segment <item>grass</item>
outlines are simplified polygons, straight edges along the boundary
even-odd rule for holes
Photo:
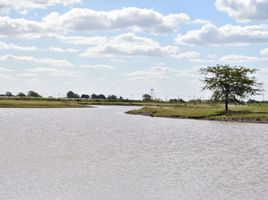
[[[52,101],[53,100],[39,99],[40,100],[34,99],[1,99],[0,102],[0,108],[79,108],[88,106],[88,105],[82,102],[70,100],[71,101],[60,101],[56,100]]]
[[[258,122],[263,122],[268,123],[268,103],[263,103],[244,105],[230,105],[230,111],[226,112],[224,110],[224,106],[220,104],[216,104],[198,103],[200,104],[184,103],[179,104],[177,103],[155,102],[132,101],[126,100],[122,101],[118,100],[113,101],[107,100],[84,100],[46,98],[0,98],[0,108],[77,108],[88,107],[92,105],[112,105],[135,106],[143,106],[141,109],[133,110],[126,112],[129,114],[133,114],[150,116],[157,117],[185,118],[196,119],[219,120],[224,121],[235,121]]]
[[[188,104],[176,106],[168,106],[170,107],[162,106],[146,106],[140,109],[136,110],[132,110],[127,112],[129,114],[134,114],[150,116],[155,117],[165,117],[178,118],[201,119],[213,120],[226,121],[234,121],[257,122],[263,122],[268,123],[268,103],[263,103],[261,104],[239,105],[240,106],[230,105],[230,111],[226,112],[224,110],[224,106],[219,104],[215,105],[205,104]]]
[[[87,107],[91,105],[111,105],[132,106],[163,106],[161,105],[170,106],[174,106],[174,104],[159,102],[150,102],[124,100],[100,100],[72,99],[68,99],[46,98],[23,98],[13,97],[7,98],[3,97],[1,98],[0,99],[0,108],[68,108]]]

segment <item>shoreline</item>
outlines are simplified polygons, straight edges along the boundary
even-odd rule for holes
[[[223,122],[241,123],[247,123],[264,124],[268,124],[268,121],[249,120],[247,119],[218,119],[200,118],[191,117],[179,116],[152,116],[149,114],[143,114],[133,113],[129,113],[129,111],[128,111],[124,113],[126,114],[140,116],[156,118],[160,118],[175,119],[185,119],[202,121],[206,121]]]
[[[204,120],[209,121],[228,122],[252,123],[264,124],[268,124],[268,108],[265,104],[263,107],[250,106],[252,107],[239,106],[241,107],[233,107],[231,111],[225,112],[221,107],[205,106],[192,105],[187,107],[153,107],[147,106],[140,109],[132,110],[127,111],[126,114],[138,115],[150,117],[158,117],[176,119],[181,119]]]

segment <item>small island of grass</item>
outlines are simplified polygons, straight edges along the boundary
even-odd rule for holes
[[[237,105],[230,105],[230,111],[224,111],[223,109],[224,105],[220,104],[213,105],[207,104],[185,104],[174,106],[146,106],[136,110],[131,110],[127,112],[128,114],[145,115],[145,116],[158,117],[182,118],[187,119],[203,119],[207,120],[230,121],[251,122],[268,123],[268,103],[259,103],[261,104]]]

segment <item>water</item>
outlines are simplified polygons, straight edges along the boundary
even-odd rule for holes
[[[144,117],[122,114],[131,107],[114,107],[102,106],[91,109],[0,109],[0,199],[7,200],[267,200],[268,193],[268,125],[260,124],[233,123]]]

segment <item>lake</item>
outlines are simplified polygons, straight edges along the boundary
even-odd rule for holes
[[[95,108],[57,109],[0,109],[0,199],[7,200],[266,200],[268,196],[268,124],[263,124],[219,122],[178,119],[156,118],[123,114],[128,110],[133,109],[133,107],[100,106]]]

